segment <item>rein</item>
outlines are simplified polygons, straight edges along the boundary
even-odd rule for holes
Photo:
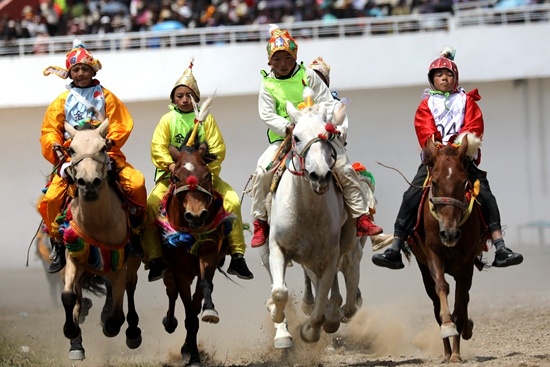
[[[310,149],[312,145],[318,142],[325,143],[330,147],[331,153],[332,162],[329,168],[331,171],[335,164],[337,159],[337,155],[336,150],[332,143],[324,137],[316,137],[308,142],[302,150],[301,152],[297,152],[295,140],[292,142],[292,146],[291,150],[287,156],[286,160],[286,164],[287,168],[293,175],[300,176],[304,176],[304,164],[305,158]],[[293,158],[297,158],[299,163],[299,167],[297,169]],[[292,160],[293,169],[291,169],[289,164]]]

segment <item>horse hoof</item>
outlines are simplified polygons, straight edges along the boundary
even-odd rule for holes
[[[323,325],[323,329],[326,333],[331,334],[337,332],[340,326],[340,322],[325,322]]]
[[[444,324],[441,325],[440,330],[440,337],[443,339],[456,336],[459,335],[457,330],[455,324],[451,322]]]
[[[85,359],[85,353],[84,349],[80,350],[73,350],[69,351],[69,359],[72,360],[79,360],[81,361]]]
[[[170,333],[170,334],[174,332],[178,325],[178,322],[176,318],[175,317],[171,320],[173,320],[170,324],[168,321],[167,317],[164,317],[162,321],[162,323],[164,327],[166,332]]]
[[[473,332],[474,323],[473,322],[470,318],[467,323],[467,325],[462,331],[462,337],[464,340],[468,340],[471,339]]]
[[[308,343],[314,343],[319,341],[321,332],[320,333],[320,328],[314,329],[309,323],[305,323],[302,327],[300,331],[300,333],[302,340]]]
[[[129,349],[136,349],[141,345],[142,341],[141,331],[140,328],[136,328],[135,332],[130,333],[127,328],[126,335],[126,345],[127,345]]]
[[[292,337],[288,336],[286,337],[278,337],[280,338],[275,337],[274,340],[274,347],[277,349],[285,349],[292,348],[293,346],[293,342]]]
[[[204,309],[202,313],[201,320],[204,322],[214,323],[215,324],[219,322],[219,319],[217,311],[213,309]]]

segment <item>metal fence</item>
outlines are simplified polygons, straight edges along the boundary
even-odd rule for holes
[[[312,39],[373,36],[382,35],[397,35],[415,32],[448,31],[471,26],[499,26],[511,24],[526,24],[550,21],[550,4],[530,5],[522,7],[505,9],[494,9],[490,1],[481,1],[470,7],[461,5],[454,7],[454,14],[446,13],[420,14],[373,18],[369,17],[346,19],[328,22],[322,21],[297,22],[283,25],[296,39]],[[256,42],[267,42],[269,35],[267,25],[251,25],[247,26],[226,26],[177,30],[98,34],[78,36],[90,51],[96,50],[115,52],[122,50],[136,50],[183,47]],[[21,39],[13,41],[1,41],[0,46],[0,56],[13,56],[26,57],[38,53],[45,54],[66,53],[71,47],[75,36],[63,36],[61,37]]]

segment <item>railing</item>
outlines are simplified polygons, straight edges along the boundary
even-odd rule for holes
[[[331,22],[321,21],[298,22],[283,25],[298,39],[311,39],[395,35],[416,32],[426,32],[444,30],[455,30],[462,27],[475,26],[494,26],[510,24],[550,22],[550,4],[532,5],[517,8],[501,10],[490,8],[490,1],[484,1],[484,6],[468,7],[454,7],[455,14],[445,13],[423,14],[384,17],[380,18],[361,18],[343,19]],[[100,50],[114,52],[121,50],[171,48],[191,46],[201,46],[219,44],[231,44],[253,42],[267,42],[269,37],[267,25],[253,25],[249,26],[235,26],[177,30],[98,34],[78,36],[90,51]],[[0,43],[0,56],[24,56],[40,53],[45,54],[66,53],[71,47],[75,36],[63,36],[61,37],[22,39],[9,42]]]

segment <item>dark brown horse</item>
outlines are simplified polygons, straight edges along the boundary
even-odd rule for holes
[[[199,328],[199,315],[202,309],[201,321],[217,324],[219,317],[212,300],[213,280],[216,269],[223,264],[225,256],[229,254],[227,235],[230,231],[233,217],[223,210],[223,199],[214,191],[212,177],[207,164],[217,157],[208,153],[208,147],[205,143],[188,146],[184,143],[180,151],[171,145],[169,149],[175,164],[171,185],[162,205],[163,209],[158,221],[163,235],[163,258],[169,266],[163,277],[169,301],[169,307],[162,323],[168,333],[174,333],[178,323],[174,315],[176,299],[181,296],[185,311],[185,325],[187,332],[181,352],[183,358],[189,358],[189,365],[200,365],[200,358],[197,341],[197,335]],[[194,293],[190,290],[195,277],[198,278]]]
[[[425,194],[420,222],[414,237],[416,241],[411,247],[421,271],[426,291],[433,303],[435,317],[440,327],[440,335],[443,339],[445,362],[460,362],[460,336],[466,340],[472,337],[473,322],[468,317],[469,292],[475,266],[481,269],[483,265],[479,257],[484,248],[487,232],[475,199],[478,188],[468,180],[466,169],[467,164],[468,138],[464,137],[459,147],[448,145],[437,147],[430,139],[423,151],[424,159],[429,171],[429,189]],[[451,275],[455,281],[455,295],[454,310],[452,315],[448,303],[449,285],[445,278],[445,273]],[[452,347],[450,342],[452,337]]]

